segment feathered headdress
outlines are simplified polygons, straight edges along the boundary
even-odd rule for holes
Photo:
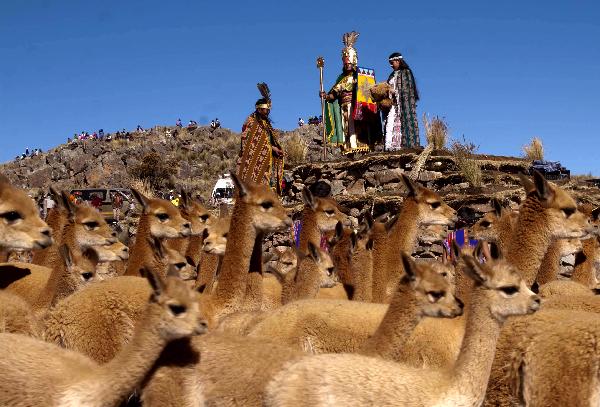
[[[258,82],[257,87],[262,96],[262,98],[258,100],[257,101],[255,105],[256,108],[262,108],[271,109],[271,93],[269,88],[267,84],[263,82],[264,83],[259,83]]]
[[[342,61],[345,63],[350,63],[356,66],[358,62],[357,51],[353,48],[359,36],[359,32],[351,31],[351,32],[345,33],[342,38],[344,46],[345,46],[342,51]]]

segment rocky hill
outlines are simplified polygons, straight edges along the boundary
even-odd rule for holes
[[[290,192],[283,202],[297,214],[301,207],[300,192],[304,186],[320,180],[330,185],[333,195],[356,220],[368,210],[375,216],[385,212],[398,210],[403,199],[401,173],[406,173],[421,183],[438,191],[449,205],[457,210],[460,218],[457,227],[469,226],[491,208],[489,202],[492,197],[498,198],[506,205],[516,208],[525,195],[518,178],[518,172],[528,173],[530,163],[521,158],[478,155],[472,157],[482,169],[482,187],[474,188],[467,182],[453,155],[447,150],[436,151],[410,150],[391,153],[377,152],[350,160],[339,156],[335,150],[329,149],[327,162],[320,161],[322,152],[320,129],[314,126],[305,126],[292,131],[281,133],[281,138],[290,156],[286,166],[286,173],[293,181]],[[0,170],[18,185],[31,190],[33,197],[52,185],[60,189],[79,187],[129,187],[146,171],[154,172],[158,178],[153,185],[156,189],[178,188],[185,187],[207,200],[214,184],[220,174],[234,169],[239,149],[239,134],[226,129],[211,130],[207,126],[191,130],[158,126],[143,134],[132,134],[131,140],[98,141],[94,140],[78,141],[65,144],[39,156],[3,164]],[[559,182],[581,202],[600,205],[599,189],[580,176],[568,180]],[[421,254],[425,256],[437,256],[442,251],[440,246],[422,247]],[[281,244],[288,236],[274,237],[274,244]],[[148,156],[153,156],[156,161],[148,163]]]

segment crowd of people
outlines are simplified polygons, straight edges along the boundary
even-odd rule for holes
[[[17,161],[25,159],[29,157],[34,157],[38,156],[42,154],[42,150],[38,148],[36,148],[30,151],[30,149],[26,148],[24,152],[20,155],[16,155],[15,160]]]
[[[317,126],[321,124],[322,122],[322,115],[318,115],[320,116],[310,116],[307,121],[306,123],[302,117],[301,116],[298,120],[298,127],[303,127],[307,122],[309,126],[310,125]]]

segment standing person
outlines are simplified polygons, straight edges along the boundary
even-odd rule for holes
[[[123,205],[123,199],[120,193],[113,193],[112,206],[113,212],[113,216],[116,222],[119,222],[120,218],[122,203]]]
[[[385,147],[387,151],[403,148],[419,148],[420,142],[418,123],[418,118],[416,112],[416,103],[419,99],[419,95],[415,80],[412,71],[399,52],[394,52],[389,57],[389,61],[393,71],[386,82],[390,85],[390,98],[393,102],[385,121]]]
[[[55,202],[52,198],[51,194],[49,193],[48,193],[45,198],[43,202],[43,206],[44,218],[46,217],[50,209],[51,209],[55,207]]]
[[[182,127],[182,123],[180,118],[178,118],[176,122],[176,127],[182,128],[180,127]]]
[[[358,68],[358,58],[354,45],[359,35],[356,31],[343,34],[344,47],[342,51],[343,72],[338,77],[335,84],[328,93],[321,92],[320,96],[326,100],[325,115],[326,132],[329,142],[340,146],[343,154],[352,156],[357,152],[367,152],[374,149],[374,144],[381,140],[381,123],[377,111],[377,105],[359,89],[359,79],[374,82],[374,73],[371,69]]]
[[[99,210],[101,205],[102,205],[102,198],[100,198],[100,196],[96,194],[93,194],[92,197],[91,202],[90,202],[93,207]]]
[[[300,127],[304,126],[304,120],[300,117],[298,120],[298,126]]]
[[[280,195],[282,189],[284,153],[269,118],[270,111],[272,106],[269,88],[265,83],[259,83],[257,86],[263,97],[255,103],[255,111],[247,119],[242,128],[241,145],[238,163],[238,175],[242,181],[251,181],[268,185]]]

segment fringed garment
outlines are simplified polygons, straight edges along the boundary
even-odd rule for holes
[[[398,150],[402,147],[407,148],[414,148],[420,146],[418,119],[416,112],[416,103],[418,99],[415,89],[415,85],[414,78],[410,69],[401,69],[392,73],[388,79],[391,88],[390,97],[393,102],[385,122],[385,145],[386,151]]]
[[[238,175],[241,180],[246,181],[251,181],[256,183],[269,185],[272,188],[280,195],[282,190],[283,170],[284,165],[283,158],[274,157],[272,146],[275,146],[281,149],[274,130],[269,120],[263,119],[255,112],[248,117],[242,128],[241,143],[241,150],[238,168]]]
[[[374,102],[375,111],[369,110],[367,103],[357,103],[357,94],[358,76],[357,72],[349,72],[340,74],[329,93],[336,97],[335,101],[326,102],[325,111],[325,121],[326,133],[329,143],[340,147],[343,155],[358,152],[367,152],[372,150],[375,143],[381,140],[381,124]]]

